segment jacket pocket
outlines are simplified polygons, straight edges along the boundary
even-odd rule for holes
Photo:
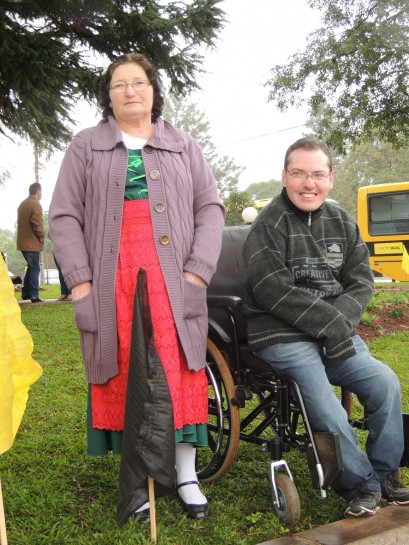
[[[79,330],[93,333],[97,332],[97,323],[94,305],[92,292],[82,298],[73,301],[74,315],[76,324]]]
[[[184,318],[193,318],[207,314],[207,306],[206,299],[207,287],[185,280],[184,281]]]

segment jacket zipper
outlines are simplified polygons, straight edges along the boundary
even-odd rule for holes
[[[312,216],[311,212],[309,212],[308,217],[308,224],[309,228],[311,226],[311,222]]]

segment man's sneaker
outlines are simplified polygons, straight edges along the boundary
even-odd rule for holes
[[[367,491],[362,493],[356,498],[355,498],[349,502],[349,506],[345,512],[345,516],[349,517],[370,516],[375,514],[380,507],[381,496],[381,492],[373,492]]]
[[[388,474],[386,477],[381,486],[382,490],[382,497],[390,503],[397,505],[409,505],[409,489],[405,488],[401,483],[393,479],[392,475]]]

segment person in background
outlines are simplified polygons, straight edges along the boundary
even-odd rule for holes
[[[224,208],[218,194],[214,178],[197,143],[187,134],[175,128],[161,118],[163,99],[157,72],[148,59],[136,52],[117,58],[107,69],[100,86],[100,103],[103,118],[98,125],[78,133],[65,154],[50,207],[49,222],[54,251],[72,295],[76,321],[79,331],[90,395],[89,404],[88,453],[98,454],[107,449],[96,447],[103,433],[110,433],[113,445],[123,426],[135,287],[138,268],[146,270],[156,349],[165,371],[173,404],[176,452],[177,493],[184,509],[192,519],[206,518],[209,513],[208,501],[198,486],[195,468],[196,447],[207,445],[208,394],[205,361],[207,330],[206,288],[216,268],[224,223]],[[135,514],[142,521],[149,521],[149,503],[136,508]]]
[[[54,255],[54,261],[58,271],[59,277],[61,295],[58,299],[58,301],[62,301],[71,302],[72,300],[71,291],[68,287],[66,283],[60,266],[58,262],[55,257]]]
[[[39,295],[40,254],[43,250],[45,234],[43,222],[43,211],[40,202],[42,195],[41,185],[38,181],[29,186],[29,196],[19,205],[17,213],[17,250],[21,251],[27,263],[27,267],[23,282],[22,293],[22,299],[27,300],[31,299],[32,303],[42,302]]]
[[[409,490],[394,478],[398,471],[404,447],[400,385],[397,377],[391,368],[373,357],[355,330],[373,293],[373,278],[368,259],[368,251],[360,236],[356,223],[339,205],[325,202],[334,180],[331,155],[326,145],[311,138],[301,138],[287,149],[282,174],[282,192],[259,215],[253,223],[243,249],[244,260],[248,271],[247,298],[243,309],[248,323],[248,341],[254,352],[276,370],[294,379],[300,387],[313,432],[338,432],[344,468],[340,481],[333,487],[349,504],[344,515],[352,517],[374,515],[383,501],[401,505],[409,505]],[[355,394],[364,407],[369,429],[365,452],[358,446],[355,431],[348,422],[348,417],[333,390],[335,384]]]

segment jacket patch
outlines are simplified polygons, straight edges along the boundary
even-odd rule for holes
[[[327,260],[328,264],[331,268],[338,268],[342,265],[344,257],[343,248],[343,243],[326,243],[327,256]]]
[[[334,276],[334,274],[330,269],[325,257],[318,257],[316,258],[305,258],[304,263],[301,265],[292,267],[292,272],[294,283],[298,287],[306,290],[321,298],[336,297],[344,290]]]

